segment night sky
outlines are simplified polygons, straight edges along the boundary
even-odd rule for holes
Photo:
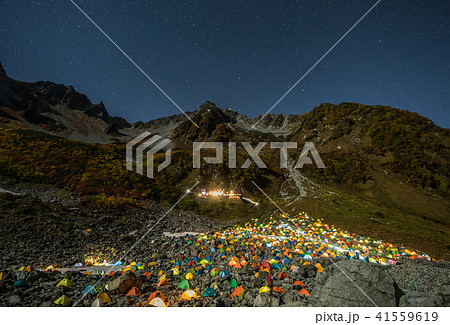
[[[208,99],[222,108],[231,108],[251,117],[264,113],[374,4],[377,0],[301,1],[114,1],[74,0],[182,109],[192,111]],[[416,112],[430,118],[439,126],[450,127],[449,62],[450,44],[449,27],[450,7],[446,1],[382,0],[357,27],[353,29],[271,113],[306,113],[319,103],[357,102],[373,105],[387,105]],[[95,103],[103,100],[111,115],[122,116],[131,122],[178,114],[177,108],[127,60],[121,52],[68,0],[46,1],[12,1],[0,1],[0,59],[10,77],[26,81],[47,80],[74,86],[77,91],[84,93]]]

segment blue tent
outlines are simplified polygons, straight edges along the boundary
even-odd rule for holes
[[[287,264],[291,263],[291,260],[287,257],[285,257],[282,261],[283,264]]]
[[[211,248],[211,252],[215,252],[217,250],[214,248],[215,247]]]
[[[92,285],[88,285],[82,292],[82,294],[91,293],[89,294],[94,294],[96,293],[94,287]]]
[[[220,276],[223,277],[230,275],[230,273],[229,272],[224,270],[225,271],[221,271]]]
[[[215,297],[216,293],[215,293],[214,289],[210,288],[212,287],[207,287],[209,288],[206,288],[204,292],[202,293],[202,297]]]
[[[26,286],[26,282],[25,279],[20,279],[16,281],[13,285],[13,287],[16,287],[17,288]]]

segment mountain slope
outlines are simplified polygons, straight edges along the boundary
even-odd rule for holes
[[[257,208],[245,205],[209,204],[187,197],[179,207],[224,219],[235,215],[244,218],[254,217],[276,209],[254,185],[254,181],[287,213],[302,211],[346,229],[423,250],[435,257],[450,258],[449,213],[450,137],[449,130],[436,126],[432,121],[415,113],[382,106],[371,106],[354,103],[320,104],[310,112],[302,115],[268,115],[254,128],[256,121],[229,109],[222,110],[210,102],[206,102],[195,111],[186,113],[201,127],[196,127],[181,114],[146,122],[129,123],[122,119],[110,116],[102,103],[94,104],[72,88],[47,82],[27,83],[12,80],[0,69],[0,170],[0,175],[25,182],[45,183],[67,188],[78,194],[88,202],[107,204],[153,199],[172,204],[198,179],[200,188],[212,189],[218,187],[238,191],[262,204]],[[172,164],[161,172],[152,180],[125,169],[125,142],[145,131],[156,133],[173,141]],[[297,149],[289,149],[289,168],[279,168],[280,152],[266,144],[259,155],[268,167],[262,170],[253,164],[248,168],[239,168],[249,156],[239,142],[249,142],[253,147],[259,142],[275,142],[288,141],[297,143]],[[192,169],[192,145],[194,141],[224,141],[224,165],[209,165],[203,162],[200,169]],[[297,170],[293,167],[305,142],[314,143],[326,167],[319,170],[313,163]],[[229,141],[237,142],[237,168],[227,168]],[[73,139],[91,143],[77,142]]]

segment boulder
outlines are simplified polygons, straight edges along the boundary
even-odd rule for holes
[[[343,260],[327,267],[322,272],[317,274],[315,286],[309,299],[311,305],[317,307],[367,307],[376,305],[382,307],[391,307],[396,306],[396,290],[394,280],[386,271],[389,268],[377,264],[365,263],[355,260]]]
[[[271,294],[265,293],[260,293],[256,298],[254,302],[254,307],[278,307],[280,304],[280,299],[276,297],[272,296],[269,295]]]
[[[449,303],[445,304],[445,298],[443,295],[435,294],[411,293],[406,294],[402,296],[401,295],[399,305],[401,307],[441,307],[448,306]]]
[[[113,291],[117,290],[118,292],[123,294],[127,293],[130,288],[135,287],[139,288],[140,289],[142,285],[142,281],[131,271],[127,271],[119,277],[112,281],[108,283],[108,287],[107,287],[109,291]]]
[[[296,273],[302,277],[305,278],[312,278],[316,276],[317,270],[313,265],[309,264],[305,265],[302,265],[298,270]]]

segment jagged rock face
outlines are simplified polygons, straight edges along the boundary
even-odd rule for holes
[[[310,301],[313,306],[330,307],[336,306],[349,307],[373,307],[374,303],[381,307],[396,307],[396,289],[394,283],[394,279],[386,272],[386,268],[384,268],[379,265],[368,263],[363,263],[353,260],[345,260],[329,266],[316,276],[316,289],[311,296]],[[345,275],[346,274],[352,279],[354,283]],[[363,294],[368,294],[369,298]]]
[[[14,121],[20,126],[63,136],[72,139],[88,142],[108,142],[110,138],[109,134],[119,134],[118,130],[130,126],[123,118],[110,117],[103,103],[92,104],[86,95],[79,93],[71,86],[66,86],[46,81],[31,83],[17,81],[8,77],[0,64],[0,118],[2,123]]]

